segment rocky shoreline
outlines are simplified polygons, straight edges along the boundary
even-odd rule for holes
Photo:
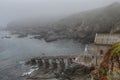
[[[32,39],[36,39],[41,40],[42,39],[46,41],[47,42],[51,42],[59,40],[66,39],[70,40],[70,39],[84,43],[84,41],[82,41],[79,39],[75,38],[71,38],[64,35],[54,35],[56,34],[50,35],[46,33],[39,34],[38,32],[38,34],[34,34],[30,33],[31,34],[27,33],[17,33],[11,32],[12,35],[17,35],[17,38],[25,38],[23,37],[33,36],[29,38]]]
[[[45,23],[44,25],[40,24],[32,23],[27,20],[28,22],[24,24],[25,21],[23,19],[23,22],[19,21],[12,22],[8,24],[6,30],[10,31],[14,33],[24,34],[23,37],[26,34],[35,35],[41,35],[38,37],[34,37],[37,39],[41,39],[41,38],[45,39],[45,41],[49,42],[54,41],[60,39],[73,39],[78,40],[83,43],[92,43],[94,40],[95,34],[98,33],[120,33],[120,26],[119,28],[120,22],[120,12],[119,7],[120,9],[120,3],[118,2],[107,6],[87,11],[74,14],[64,18],[57,21],[52,21],[50,18],[50,22],[52,23]]]
[[[25,76],[26,80],[91,80],[90,72],[96,68],[93,66],[89,67],[91,66],[86,66],[82,64],[78,64],[74,63],[72,64],[62,72],[57,70],[45,69],[42,67],[35,71],[30,74],[30,75],[26,77]]]

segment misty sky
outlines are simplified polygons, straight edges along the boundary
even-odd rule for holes
[[[13,20],[20,19],[18,18],[34,17],[38,17],[36,16],[42,17],[47,16],[45,17],[49,16],[53,16],[57,17],[64,16],[72,14],[83,11],[90,9],[91,9],[107,5],[120,0],[0,0],[0,26],[4,26],[9,22]]]

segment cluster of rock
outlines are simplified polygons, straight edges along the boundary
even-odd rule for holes
[[[43,64],[42,60],[38,60],[38,64],[39,63],[38,65],[34,59],[33,59],[29,62],[26,63],[28,64],[35,65],[37,64],[39,68],[36,72],[34,72],[30,77],[26,78],[32,80],[38,79],[42,79],[45,78],[43,79],[48,80],[52,78],[52,79],[63,80],[89,80],[91,79],[90,72],[96,68],[93,66],[88,66],[81,64],[74,63],[70,61],[69,66],[66,67],[65,63],[61,59],[59,63],[56,63],[56,59],[54,59],[50,62],[52,63],[49,63],[48,59],[45,59]]]
[[[56,74],[57,78],[61,80],[91,80],[90,72],[95,69],[95,68],[91,66],[91,67],[86,66],[81,64],[72,64],[69,68],[65,69],[66,70],[62,73],[60,73]]]
[[[120,19],[120,3],[114,3],[106,7],[99,8],[89,11],[82,12],[77,14],[75,14],[71,16],[64,18],[63,19],[56,22],[54,22],[49,25],[40,26],[38,25],[40,27],[32,26],[28,27],[24,27],[26,25],[21,23],[23,22],[14,22],[10,24],[8,24],[8,30],[12,31],[23,32],[21,33],[32,34],[37,34],[42,35],[42,38],[44,38],[47,42],[54,41],[60,39],[73,39],[78,40],[82,42],[93,42],[94,38],[96,33],[119,33],[120,31],[120,25],[119,27]],[[41,37],[34,37],[38,39],[41,38]],[[23,27],[21,27],[22,25]]]

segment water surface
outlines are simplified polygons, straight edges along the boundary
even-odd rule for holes
[[[22,80],[24,79],[19,76],[25,71],[24,66],[20,64],[20,62],[28,59],[35,56],[40,56],[44,53],[46,55],[58,55],[75,54],[79,54],[83,49],[81,44],[75,41],[71,40],[60,40],[49,43],[48,43],[43,40],[31,39],[29,37],[23,38],[17,38],[16,35],[10,35],[9,32],[0,32],[0,80]],[[11,38],[5,38],[5,36],[11,36]]]

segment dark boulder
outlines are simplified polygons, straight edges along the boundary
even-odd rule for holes
[[[89,75],[91,71],[95,69],[95,67],[90,67],[80,64],[75,64],[73,65],[67,69],[64,69],[66,70],[62,73],[61,74],[57,74],[57,78],[58,78],[62,80],[84,80],[82,79],[87,80],[89,80],[86,78],[90,78],[90,75]],[[59,76],[58,77],[58,75],[59,75]],[[83,78],[83,76],[84,76],[84,77]]]

